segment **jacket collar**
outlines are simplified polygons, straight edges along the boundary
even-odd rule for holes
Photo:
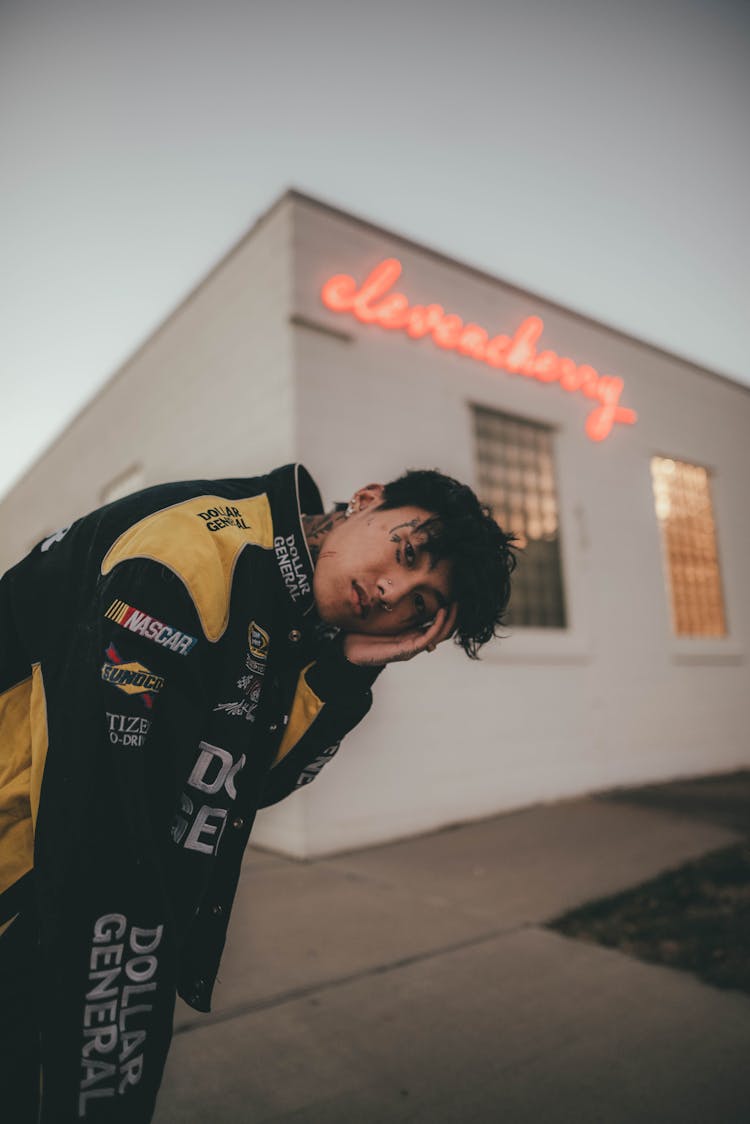
[[[269,492],[271,497],[274,531],[274,551],[281,578],[287,592],[295,616],[307,617],[314,608],[313,583],[313,562],[307,543],[301,518],[302,514],[321,514],[323,510],[320,493],[310,473],[299,462],[280,467],[269,474]]]

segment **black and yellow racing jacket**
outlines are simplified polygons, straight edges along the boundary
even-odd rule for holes
[[[197,1010],[208,1011],[244,852],[257,809],[278,801],[316,776],[344,736],[369,710],[374,672],[348,664],[337,639],[322,638],[312,593],[312,567],[300,516],[322,511],[318,490],[304,467],[289,464],[264,477],[176,483],[147,489],[95,511],[42,542],[0,580],[0,931],[26,908],[38,914],[43,1097],[42,1120],[126,1121],[131,1124],[150,1119],[171,1035],[175,991]]]

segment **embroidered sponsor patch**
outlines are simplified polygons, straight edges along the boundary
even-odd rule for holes
[[[252,620],[248,628],[248,644],[250,655],[259,661],[265,662],[267,658],[270,640],[269,635],[255,620]]]
[[[88,961],[89,968],[81,1028],[78,1118],[83,1119],[90,1113],[100,1119],[101,1100],[109,1097],[114,1115],[130,1120],[128,1105],[119,1100],[138,1086],[143,1075],[148,1037],[152,1032],[155,998],[160,978],[158,954],[164,931],[164,924],[152,924],[147,927],[136,926],[126,915],[118,912],[100,915],[94,922]],[[133,1108],[134,1117],[140,1114]]]
[[[107,658],[102,666],[101,673],[102,679],[106,682],[129,695],[141,694],[146,705],[150,707],[153,703],[152,695],[157,693],[165,686],[165,678],[153,673],[144,665],[136,661],[124,662],[112,643],[105,652]]]
[[[62,541],[62,540],[71,528],[72,524],[70,524],[54,532],[46,538],[43,541],[40,545],[40,552],[46,552],[54,545]]]
[[[125,715],[106,711],[109,741],[113,744],[133,748],[141,748],[145,742],[151,723],[149,719],[135,715]]]
[[[242,698],[231,702],[220,703],[213,709],[217,712],[221,712],[238,717],[243,717],[249,721],[254,721],[255,713],[259,702],[262,686],[262,677],[255,675],[241,676],[236,685],[242,690]]]
[[[285,537],[277,535],[274,539],[274,548],[280,572],[292,600],[296,601],[301,595],[311,593],[311,585],[309,576],[293,535]]]
[[[201,740],[198,749],[198,755],[188,780],[186,790],[181,793],[180,807],[171,824],[171,835],[174,842],[187,849],[213,855],[218,848],[227,820],[229,809],[237,797],[236,778],[245,766],[246,757],[244,753],[236,760],[228,750]],[[210,802],[202,803],[206,795],[210,797]]]
[[[241,676],[236,683],[241,692],[241,698],[230,702],[220,703],[214,708],[214,712],[221,712],[238,717],[243,717],[250,722],[254,721],[256,711],[260,698],[263,681],[262,675],[254,674]]]
[[[305,768],[300,774],[294,788],[300,788],[312,782],[319,774],[322,769],[338,751],[340,743],[339,741],[326,749]]]
[[[141,635],[148,639],[181,655],[187,655],[197,643],[197,638],[174,628],[120,600],[115,600],[104,613],[105,617],[134,633]]]
[[[240,697],[232,701],[219,703],[214,708],[214,712],[220,712],[252,722],[255,718],[255,714],[260,698],[270,644],[270,634],[255,621],[251,620],[248,629],[248,649],[245,659],[245,667],[251,674],[241,675],[235,684],[241,693]]]
[[[231,505],[222,505],[214,507],[202,512],[197,513],[197,517],[204,521],[207,529],[212,532],[220,531],[226,527],[233,527],[245,530],[251,530],[250,526],[245,521],[242,513],[238,507]]]

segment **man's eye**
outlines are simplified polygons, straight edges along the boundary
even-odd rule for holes
[[[407,561],[410,565],[415,561],[416,555],[415,551],[411,543],[407,542],[404,549],[404,553]]]

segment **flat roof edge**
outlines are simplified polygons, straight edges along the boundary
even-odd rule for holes
[[[60,430],[0,496],[0,505],[64,438],[80,418],[93,408],[98,400],[138,357],[141,353],[196,296],[214,277],[281,208],[287,202],[301,202],[395,241],[413,250],[427,255],[449,266],[543,303],[552,308],[583,323],[613,334],[621,339],[647,349],[653,353],[688,366],[695,371],[750,395],[750,386],[736,378],[704,366],[685,356],[599,320],[550,298],[416,240],[290,185],[259,213],[242,235],[220,254],[213,266],[181,296],[159,323],[147,333],[115,368]]]

